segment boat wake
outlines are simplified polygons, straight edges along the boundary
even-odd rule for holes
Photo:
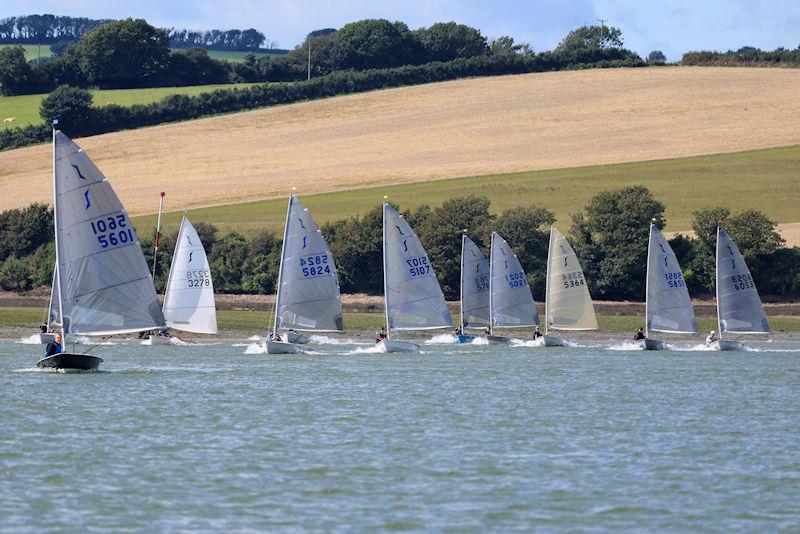
[[[477,336],[469,343],[472,345],[489,345],[488,339],[484,337]]]
[[[28,337],[24,337],[19,339],[15,343],[19,344],[32,345],[40,345],[40,338],[38,332]]]
[[[607,350],[618,351],[641,351],[645,350],[643,343],[632,341],[623,341],[621,343],[609,346]]]
[[[309,341],[311,344],[324,345],[365,345],[370,344],[363,341],[358,341],[351,339],[338,339],[323,335],[314,334],[309,336]]]
[[[265,354],[266,352],[263,344],[259,343],[249,343],[243,354]]]
[[[424,342],[425,345],[444,344],[454,344],[458,342],[457,338],[451,334],[442,333],[434,336]]]
[[[376,344],[366,347],[359,347],[353,350],[343,353],[345,355],[368,354],[380,354],[384,353],[381,347]]]

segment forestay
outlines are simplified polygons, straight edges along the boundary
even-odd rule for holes
[[[547,326],[552,329],[569,330],[597,330],[597,322],[592,300],[578,258],[565,236],[552,225],[550,237],[548,256],[548,277],[546,287],[546,314]]]
[[[129,217],[107,180],[80,148],[61,132],[54,132],[54,171],[56,244],[58,280],[65,332],[93,335],[119,334],[159,328],[165,325],[161,309],[149,271]]]
[[[729,332],[741,334],[770,333],[768,322],[754,282],[749,270],[737,246],[723,228],[718,228],[716,258],[716,282],[719,325],[722,332]]]
[[[670,245],[658,228],[651,223],[648,248],[646,307],[646,323],[648,331],[657,331],[671,333],[694,333],[698,331],[693,307],[682,272],[681,267]]]
[[[298,198],[292,195],[289,200],[281,264],[277,308],[277,328],[324,332],[338,332],[343,330],[341,299],[336,269],[332,255],[314,219]]]
[[[489,263],[481,250],[465,233],[462,237],[461,280],[461,323],[463,328],[479,328],[489,325]]]
[[[195,229],[185,215],[181,222],[164,297],[163,314],[168,327],[189,332],[211,334],[217,334],[216,311],[212,278],[205,250]]]
[[[389,204],[384,203],[383,216],[384,266],[384,284],[387,320],[389,329],[402,330],[418,330],[442,328],[453,326],[450,314],[437,278],[428,256],[416,235],[406,221]]]
[[[490,293],[490,299],[491,319],[493,327],[516,327],[535,326],[539,325],[538,313],[523,269],[516,255],[503,238],[494,231],[491,236]]]

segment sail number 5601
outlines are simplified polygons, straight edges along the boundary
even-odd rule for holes
[[[124,213],[114,216],[110,216],[95,220],[90,222],[91,227],[94,234],[97,238],[98,242],[103,249],[115,246],[122,244],[133,243],[135,239],[132,229],[128,226]]]

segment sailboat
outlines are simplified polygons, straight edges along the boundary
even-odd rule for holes
[[[592,301],[581,266],[573,249],[565,236],[558,231],[555,226],[551,226],[548,255],[545,298],[545,333],[540,339],[543,346],[563,346],[567,343],[563,339],[549,335],[549,329],[570,331],[597,330],[597,321]]]
[[[187,332],[207,334],[217,334],[216,310],[212,277],[206,253],[197,232],[184,213],[177,238],[167,282],[162,310],[166,324],[169,328]]]
[[[483,328],[489,325],[489,263],[480,248],[467,236],[465,231],[462,236],[460,299],[460,333],[456,336],[459,343],[468,343],[476,338],[473,336],[464,334],[465,329],[472,328]]]
[[[489,313],[491,321],[490,333],[486,337],[490,344],[510,343],[510,337],[494,335],[494,328],[515,328],[539,326],[538,314],[526,276],[517,256],[503,238],[494,231],[491,236]]]
[[[414,343],[390,338],[392,331],[415,330],[425,330],[452,327],[452,320],[436,275],[428,256],[417,236],[402,216],[386,202],[383,206],[383,255],[386,337],[378,342],[377,346],[384,352],[414,352],[419,350],[419,346]]]
[[[70,333],[91,336],[107,336],[160,328],[165,324],[158,298],[140,246],[127,213],[107,180],[81,148],[56,128],[54,123],[53,135],[54,187],[54,210],[57,302],[64,340]],[[63,352],[39,360],[36,366],[44,368],[87,370],[97,369],[103,358],[87,354]]]
[[[280,330],[290,330],[305,332],[343,332],[341,300],[337,274],[332,254],[314,219],[296,196],[292,194],[289,198],[279,271],[272,339],[268,338],[264,344],[267,354],[282,354],[303,353],[302,349],[290,339],[284,341],[277,335]]]
[[[707,345],[716,350],[746,350],[745,346],[738,341],[721,339],[724,332],[740,335],[755,334],[770,334],[770,329],[766,315],[752,276],[737,246],[724,229],[718,226],[717,233],[716,262],[716,290],[719,339],[714,341],[708,340]]]
[[[649,233],[646,282],[645,321],[645,339],[641,341],[645,350],[669,350],[668,344],[662,341],[649,338],[652,331],[673,334],[693,334],[698,332],[694,310],[682,272],[681,267],[673,250],[659,229],[651,223]]]

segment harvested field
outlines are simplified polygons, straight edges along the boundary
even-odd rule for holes
[[[80,143],[110,179],[132,215],[154,212],[158,191],[169,190],[171,210],[234,203],[285,196],[292,184],[305,194],[381,185],[508,172],[649,160],[800,144],[800,100],[796,98],[800,80],[800,69],[650,68],[593,70],[481,78],[365,93],[81,139]],[[34,201],[50,202],[51,148],[45,145],[0,153],[0,209],[24,206]]]

